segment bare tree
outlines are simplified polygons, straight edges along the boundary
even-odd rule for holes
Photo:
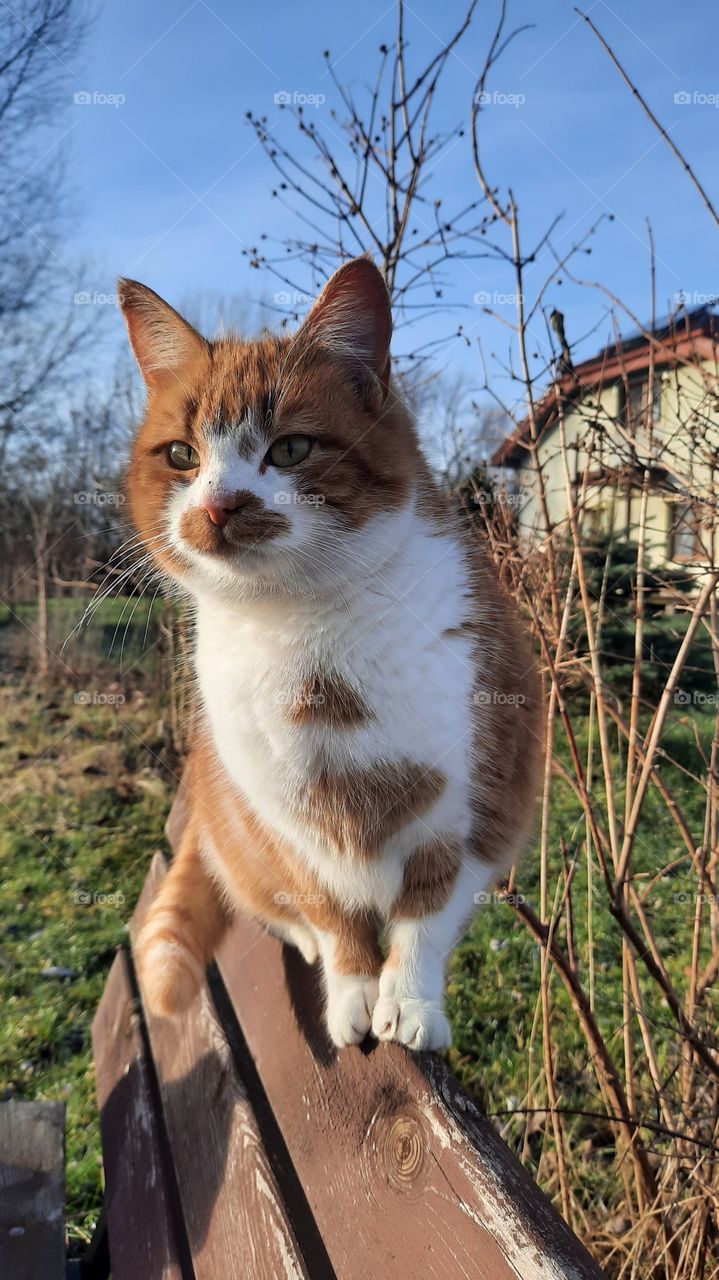
[[[308,106],[291,102],[279,107],[295,125],[294,141],[270,126],[267,117],[247,116],[278,176],[273,195],[288,209],[299,232],[273,248],[264,237],[249,253],[251,265],[269,271],[281,286],[276,296],[288,322],[297,316],[339,260],[368,251],[383,268],[399,326],[406,336],[406,350],[400,354],[401,365],[423,363],[457,333],[456,310],[446,297],[448,263],[467,262],[494,255],[484,238],[496,215],[483,192],[448,209],[433,172],[466,131],[464,120],[444,131],[435,126],[435,107],[454,54],[470,28],[477,3],[472,0],[462,20],[437,54],[416,67],[408,46],[404,3],[398,1],[396,39],[392,45],[381,45],[373,86],[358,95],[339,78],[329,50],[324,55],[328,83],[333,97],[327,128]],[[414,340],[413,327],[429,316],[442,323],[434,337],[421,343]]]
[[[79,352],[87,327],[71,301],[78,284],[74,270],[63,258],[62,235],[65,216],[64,138],[69,128],[59,129],[71,104],[72,60],[83,35],[85,23],[77,0],[23,0],[4,8],[0,34],[0,386],[0,461],[3,465],[13,436],[34,431],[36,411],[47,407],[49,394],[67,383],[72,373],[72,358]]]

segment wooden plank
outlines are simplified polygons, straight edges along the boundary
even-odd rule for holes
[[[284,948],[253,925],[240,920],[224,940],[217,963],[335,1271],[345,1280],[366,1280],[368,1259],[375,1275],[395,1274],[478,1280],[596,1280],[601,1271],[436,1055],[412,1056],[397,1045],[376,1045],[335,1051],[329,1043],[321,1019],[317,976],[292,948]]]
[[[146,1053],[127,952],[117,954],[93,1023],[93,1044],[105,1172],[105,1202],[113,1280],[185,1280],[192,1275],[191,1268],[182,1265],[182,1228],[177,1218],[176,1193],[173,1188],[171,1167],[163,1150],[162,1126],[153,1087],[152,1068]]]
[[[196,1280],[247,1280],[297,1279],[308,1275],[247,1091],[242,1081],[206,986],[187,1014],[174,1019],[146,1018]],[[157,854],[129,928],[134,943],[147,910],[165,874],[164,858]]]
[[[5,1280],[60,1280],[64,1275],[64,1156],[65,1110],[63,1103],[7,1101],[0,1104],[0,1276]]]

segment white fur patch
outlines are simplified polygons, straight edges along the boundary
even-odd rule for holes
[[[437,537],[411,509],[395,515],[375,517],[361,531],[344,535],[346,574],[342,592],[290,597],[241,598],[234,607],[209,592],[197,600],[197,671],[216,746],[223,764],[263,824],[287,839],[306,863],[347,907],[370,906],[386,912],[400,889],[404,861],[417,846],[449,832],[461,839],[470,834],[471,812],[473,655],[468,637],[441,638],[443,630],[459,627],[468,614],[462,552],[452,537]],[[297,818],[298,801],[321,766],[333,772],[409,760],[440,771],[448,778],[446,788],[431,810],[389,838],[380,860],[364,863],[338,858]],[[369,723],[341,730],[322,724],[297,726],[287,713],[307,677],[319,668],[331,670],[360,690],[374,717]]]
[[[346,530],[333,512],[299,502],[290,473],[262,467],[261,444],[249,460],[239,456],[236,438],[210,434],[212,460],[191,483],[177,488],[168,512],[169,537],[189,565],[184,583],[196,605],[196,668],[205,711],[221,765],[263,825],[288,842],[296,855],[348,912],[367,909],[388,917],[401,889],[405,862],[416,849],[440,837],[468,841],[481,782],[474,759],[476,665],[483,660],[462,628],[477,606],[461,539],[433,529],[412,503],[396,512],[374,516],[361,529]],[[366,1033],[375,1011],[375,1034],[418,1048],[438,1047],[448,1041],[442,999],[445,961],[492,880],[493,871],[466,855],[447,905],[433,917],[391,925],[388,937],[400,967],[383,971],[380,984],[364,975],[346,976],[335,972],[331,939],[318,937],[326,979],[328,1027],[336,1044],[356,1043]],[[372,860],[337,855],[300,813],[308,785],[319,776],[407,761],[443,773],[447,785],[431,808],[390,836]],[[289,518],[289,531],[253,553],[218,558],[185,546],[180,531],[183,513],[212,494],[246,489]],[[331,672],[360,692],[372,718],[341,729],[317,717],[299,725],[288,713],[308,680],[322,671]],[[202,847],[207,864],[230,900],[234,891],[218,850]],[[228,787],[221,815],[232,833],[235,797]],[[310,960],[314,955],[311,936],[293,938]],[[252,439],[252,423],[236,428],[246,442]]]

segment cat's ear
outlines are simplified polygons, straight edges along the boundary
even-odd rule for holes
[[[305,320],[303,328],[314,340],[318,340],[338,357],[354,367],[355,371],[379,382],[383,400],[387,390],[390,368],[390,344],[392,333],[392,320],[389,293],[383,276],[369,257],[359,257],[341,266],[331,278]]]
[[[119,302],[125,318],[131,345],[146,384],[151,388],[162,382],[177,376],[181,369],[208,351],[208,344],[184,318],[150,288],[133,280],[121,279],[118,283]]]

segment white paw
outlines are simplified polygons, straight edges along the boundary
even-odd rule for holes
[[[346,977],[340,980],[334,979],[328,992],[326,1016],[330,1037],[336,1046],[341,1047],[360,1043],[369,1032],[372,1022],[372,1013],[378,994],[378,981],[373,978]]]
[[[426,1051],[449,1047],[451,1043],[451,1033],[448,1021],[440,1005],[434,1002],[420,999],[400,998],[391,995],[381,997],[375,1005],[372,1022],[372,1033],[380,1040],[398,1042],[413,1050]]]

